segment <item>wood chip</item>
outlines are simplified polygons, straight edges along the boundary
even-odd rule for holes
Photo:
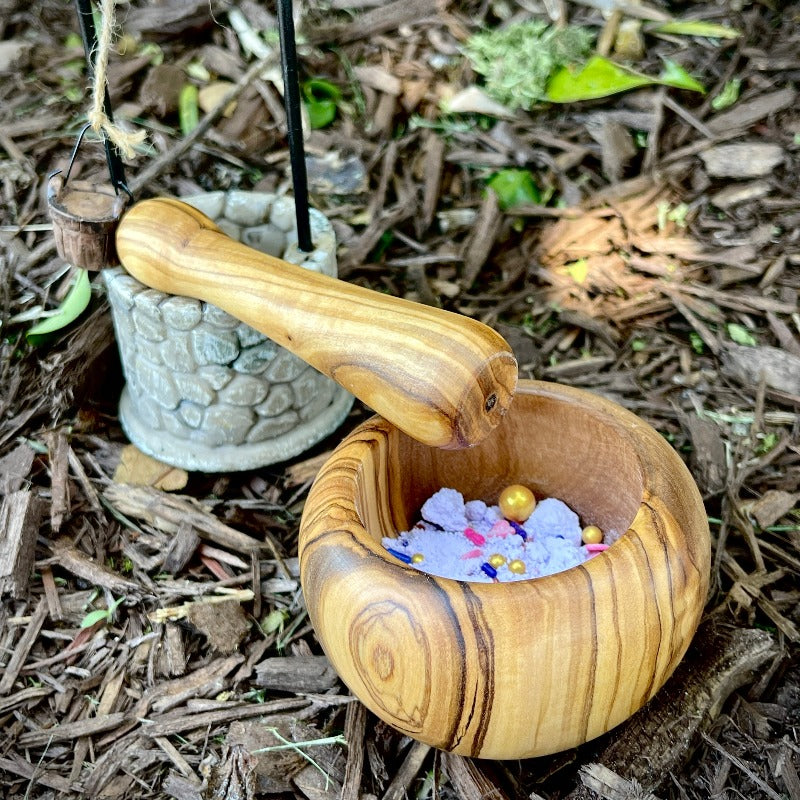
[[[0,460],[0,494],[6,494],[20,490],[29,474],[35,457],[35,452],[28,444],[24,443],[19,445]]]
[[[724,134],[739,130],[745,130],[757,122],[769,116],[794,105],[797,94],[795,89],[789,87],[765,94],[758,94],[752,99],[739,102],[731,109],[716,115],[706,123],[710,131],[716,135]]]
[[[468,290],[477,278],[489,255],[494,244],[502,223],[502,214],[497,196],[494,191],[488,191],[483,200],[479,214],[472,231],[465,242],[462,251],[464,266],[461,283],[464,289]]]
[[[628,781],[609,769],[600,764],[589,764],[581,767],[580,778],[583,785],[605,800],[658,800],[658,798],[650,792],[642,790],[637,780]]]
[[[768,143],[750,142],[720,145],[710,148],[699,154],[709,175],[713,177],[748,178],[755,178],[769,175],[785,158],[784,150],[778,145]]]
[[[64,431],[52,431],[45,434],[44,438],[48,448],[51,479],[51,501],[50,508],[51,528],[55,534],[59,531],[65,515],[70,505],[68,475],[68,443]]]
[[[426,18],[435,14],[449,4],[449,0],[395,0],[380,7],[357,16],[353,21],[344,25],[322,26],[305,32],[307,38],[311,43],[332,42],[346,43],[395,30],[403,24],[419,23]]]
[[[48,612],[46,600],[41,598],[23,634],[14,647],[11,656],[4,669],[2,679],[0,679],[0,695],[8,694],[12,689],[30,651],[40,632]]]
[[[357,79],[364,85],[393,96],[399,96],[402,89],[402,85],[401,80],[383,67],[376,65],[362,65],[353,67],[353,71]]]
[[[255,665],[256,676],[253,682],[260,687],[275,691],[292,691],[297,693],[314,692],[325,692],[338,684],[337,674],[325,656],[307,655],[309,656],[273,657]]]
[[[200,544],[200,538],[188,521],[183,520],[178,523],[177,530],[166,551],[162,565],[163,571],[174,575],[179,574],[196,552]]]
[[[486,800],[490,798],[494,800],[506,800],[507,796],[484,772],[480,763],[468,758],[450,753],[444,753],[443,760],[445,769],[460,800]]]
[[[410,785],[422,767],[423,763],[431,749],[430,745],[415,740],[409,751],[383,795],[382,800],[401,800],[406,794],[410,794]]]
[[[344,736],[347,743],[347,760],[341,795],[341,800],[359,800],[364,760],[364,741],[366,726],[366,708],[357,700],[348,704],[345,719]]]
[[[710,201],[717,207],[721,209],[726,210],[743,203],[754,201],[766,196],[771,190],[771,185],[769,181],[764,180],[762,181],[756,181],[742,185],[735,184],[724,188],[710,197]]]
[[[36,542],[39,531],[40,520],[45,506],[44,502],[30,491],[22,490],[12,492],[4,497],[0,509],[0,595],[8,593],[17,599],[27,594],[29,581],[33,568]]]
[[[768,490],[758,499],[746,505],[744,510],[755,519],[761,530],[774,524],[794,508],[800,499],[800,493],[791,493],[779,490]]]
[[[20,747],[34,747],[44,745],[50,742],[69,741],[86,736],[92,736],[119,727],[126,719],[126,714],[121,711],[101,717],[93,717],[79,720],[74,722],[54,725],[53,727],[37,730],[27,731],[21,735],[17,741]]]
[[[130,599],[141,597],[141,586],[137,583],[126,579],[103,565],[92,559],[82,551],[74,547],[66,540],[58,540],[52,544],[54,557],[46,562],[51,565],[56,565],[93,584],[107,589],[117,596],[123,595]]]
[[[201,538],[239,552],[248,553],[267,547],[263,543],[226,525],[204,510],[201,504],[193,498],[166,494],[150,487],[140,487],[117,484],[111,484],[105,490],[104,497],[123,514],[142,520],[155,527],[168,533],[176,533],[182,522],[191,525]]]
[[[722,366],[723,373],[746,386],[757,386],[763,374],[767,387],[793,395],[800,395],[800,357],[777,348],[767,346],[749,347],[726,342],[721,352]]]

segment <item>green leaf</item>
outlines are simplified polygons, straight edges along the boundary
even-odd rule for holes
[[[101,621],[108,621],[110,618],[110,612],[106,609],[96,609],[85,616],[80,624],[80,628],[89,628]]]
[[[198,100],[199,90],[194,84],[187,84],[182,87],[179,97],[179,115],[180,127],[183,135],[186,136],[196,128],[199,123],[199,107]]]
[[[735,78],[727,82],[720,92],[715,96],[711,102],[712,108],[716,111],[720,111],[731,106],[738,100],[741,87],[741,79]]]
[[[55,314],[44,319],[30,328],[25,336],[31,345],[39,345],[46,339],[47,335],[66,327],[77,319],[87,307],[91,298],[91,288],[88,271],[79,269],[72,287]]]
[[[556,103],[567,103],[601,98],[625,91],[646,86],[665,85],[705,93],[705,88],[678,64],[669,60],[665,60],[665,66],[659,78],[653,78],[622,66],[601,56],[595,55],[588,60],[582,69],[576,70],[569,67],[565,67],[556,72],[548,84],[547,99]]]
[[[732,340],[739,345],[755,347],[759,344],[750,331],[745,327],[736,323],[728,323],[726,327],[729,335]]]
[[[661,23],[648,28],[648,32],[659,34],[669,34],[724,39],[734,39],[741,36],[741,32],[737,30],[723,25],[696,20],[674,20],[669,22]]]
[[[657,81],[649,77],[620,66],[602,56],[592,56],[581,69],[562,67],[553,75],[547,87],[546,97],[549,101],[557,103],[567,103],[600,98],[636,88],[655,84]]]
[[[487,183],[488,188],[495,192],[498,198],[500,207],[504,210],[525,204],[537,204],[541,202],[541,194],[535,183],[532,175],[528,170],[520,169],[504,169],[494,174]]]
[[[658,81],[659,83],[677,88],[696,91],[702,94],[706,93],[705,87],[694,78],[681,66],[677,63],[669,59],[664,59],[664,67]]]
[[[261,621],[261,629],[266,634],[274,633],[282,629],[285,621],[288,617],[288,613],[282,609],[274,609]]]
[[[689,336],[691,346],[694,352],[701,356],[704,352],[705,347],[703,341],[699,334],[694,331],[690,331]]]
[[[320,79],[311,79],[303,84],[302,89],[308,111],[310,124],[312,129],[319,129],[327,126],[336,118],[338,104],[341,99],[341,92],[336,86],[327,81]]]

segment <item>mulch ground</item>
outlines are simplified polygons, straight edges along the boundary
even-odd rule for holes
[[[0,323],[0,592],[0,784],[5,798],[247,798],[277,794],[309,798],[645,798],[799,798],[800,667],[797,659],[800,552],[800,309],[798,50],[800,5],[626,3],[605,17],[595,0],[484,2],[340,0],[299,3],[303,76],[323,77],[343,90],[336,121],[308,137],[313,203],[331,217],[337,230],[342,278],[466,314],[496,326],[517,352],[521,375],[589,388],[622,404],[656,427],[687,461],[705,499],[715,551],[707,616],[683,665],[653,702],[618,730],[568,753],[522,762],[480,762],[440,753],[391,731],[352,700],[323,657],[305,612],[297,577],[296,536],[306,492],[326,453],[369,412],[358,404],[339,433],[293,462],[242,473],[191,476],[177,491],[114,480],[126,441],[115,411],[122,379],[107,305],[98,281],[91,307],[72,328],[36,348],[23,335],[41,310],[56,307],[71,282],[71,269],[56,256],[43,197],[47,173],[65,166],[89,103],[73,8],[53,0],[0,0]],[[118,12],[126,52],[111,61],[110,86],[117,116],[148,130],[148,146],[127,169],[136,197],[236,188],[283,191],[291,187],[277,73],[252,69],[257,55],[224,5],[168,0],[155,6],[136,2]],[[472,32],[532,15],[590,26],[610,41],[622,18],[656,20],[666,13],[732,25],[745,35],[729,41],[649,35],[639,69],[655,75],[664,56],[678,61],[710,90],[705,96],[661,88],[640,90],[599,101],[518,111],[507,118],[441,114],[439,101],[477,82],[459,48]],[[231,116],[214,111],[188,139],[181,136],[176,108],[187,68],[201,86],[213,77],[239,88]],[[485,183],[494,172],[511,167],[528,167],[551,202],[502,210]],[[84,178],[104,175],[102,148],[87,140],[73,173]],[[275,28],[269,9],[248,0],[237,6],[251,33]],[[710,102],[733,77],[742,80],[739,100],[717,112]]]

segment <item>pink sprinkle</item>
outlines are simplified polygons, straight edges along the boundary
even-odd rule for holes
[[[598,543],[596,544],[586,544],[585,547],[586,551],[590,553],[598,553],[607,550],[610,546],[606,544]]]
[[[473,529],[468,527],[464,530],[464,534],[474,545],[479,546],[484,545],[486,541],[485,537]]]
[[[464,560],[481,557],[483,554],[481,550],[476,548],[465,553],[460,558]]]
[[[503,538],[515,532],[513,527],[504,519],[495,522],[489,532],[489,536],[494,537],[499,537]]]

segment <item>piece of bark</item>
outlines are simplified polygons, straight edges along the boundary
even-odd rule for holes
[[[51,498],[50,509],[51,527],[54,533],[58,532],[70,505],[69,494],[68,469],[68,443],[64,431],[56,431],[45,434],[44,439],[48,448],[51,477]]]
[[[193,556],[200,544],[200,538],[195,531],[190,522],[185,520],[178,523],[178,528],[169,545],[162,564],[162,570],[173,575],[178,575]]]
[[[36,452],[26,443],[22,443],[0,460],[0,494],[7,494],[20,490],[32,467]]]
[[[409,751],[383,795],[382,800],[401,800],[409,790],[411,783],[419,772],[425,759],[432,748],[423,742],[415,741]]]
[[[679,420],[687,431],[692,443],[690,462],[692,473],[699,484],[704,496],[714,495],[724,490],[727,476],[727,463],[724,440],[717,425],[709,420],[703,419],[694,414],[679,413]]]
[[[150,717],[150,723],[142,728],[142,733],[146,736],[152,738],[170,736],[190,730],[203,729],[213,726],[229,723],[235,720],[265,715],[275,712],[282,711],[297,710],[308,707],[309,701],[293,698],[284,700],[248,705],[239,705],[214,711],[184,714],[174,717],[170,715],[168,719],[157,717]]]
[[[125,29],[129,32],[143,35],[149,38],[173,39],[189,31],[200,29],[211,25],[213,18],[209,13],[208,0],[165,0],[155,5],[150,5],[132,8],[125,18]]]
[[[86,736],[90,736],[119,727],[126,719],[126,714],[121,711],[101,717],[93,717],[37,730],[26,731],[18,737],[17,744],[21,747],[35,747],[58,741],[70,741]]]
[[[160,644],[158,656],[158,670],[161,675],[171,678],[179,677],[185,674],[187,660],[180,626],[174,623],[167,622],[164,627],[164,634]]]
[[[359,800],[364,760],[364,742],[367,714],[366,709],[357,699],[347,706],[344,729],[344,737],[347,743],[347,760],[342,788],[341,800]]]
[[[40,631],[47,616],[47,604],[45,598],[40,598],[37,606],[33,613],[25,631],[14,647],[10,658],[4,669],[2,679],[0,679],[0,695],[8,694],[11,690]]]
[[[277,657],[266,659],[255,667],[256,675],[253,682],[259,687],[275,691],[292,691],[297,693],[310,692],[323,692],[335,686],[338,681],[337,675],[326,656],[305,656]]]
[[[779,145],[759,142],[742,142],[744,143],[726,144],[714,146],[699,154],[708,174],[713,177],[746,178],[756,178],[771,174],[775,167],[782,163],[785,157],[785,153]]]
[[[314,29],[305,31],[307,39],[312,43],[331,42],[346,43],[395,30],[403,24],[416,23],[427,17],[435,14],[449,4],[448,0],[396,0],[358,16],[351,22],[343,25],[318,26]]]
[[[424,182],[422,206],[417,232],[419,238],[430,227],[438,204],[441,187],[441,183],[443,171],[445,146],[443,139],[433,131],[428,131],[423,146],[423,162]]]
[[[224,754],[221,762],[211,769],[207,784],[201,792],[202,800],[254,800],[256,791],[256,778],[255,771],[256,759],[241,746],[235,745],[228,748]]]
[[[582,767],[580,771],[580,778],[584,787],[591,790],[604,800],[659,800],[651,792],[644,790],[636,780],[628,781],[607,768],[600,764],[589,764]]]
[[[0,507],[0,596],[7,593],[16,598],[21,598],[26,594],[34,563],[35,549],[44,503],[30,491],[20,490],[6,495]]]
[[[258,792],[274,794],[292,791],[291,779],[306,763],[302,755],[293,749],[265,750],[283,744],[271,728],[275,728],[286,739],[297,741],[307,737],[292,736],[293,720],[284,718],[264,718],[256,720],[235,721],[231,724],[226,739],[229,745],[242,747],[255,758],[255,768]]]
[[[687,654],[671,678],[648,704],[606,738],[604,747],[591,755],[591,761],[605,766],[629,781],[636,780],[648,791],[658,792],[672,773],[678,772],[690,757],[702,733],[710,728],[733,692],[752,681],[758,673],[778,652],[774,637],[762,630],[737,628],[727,629],[709,620],[701,625]],[[595,795],[582,785],[568,795],[567,800],[595,800]]]
[[[800,357],[774,347],[766,346],[750,347],[726,342],[721,352],[722,372],[746,386],[758,387],[763,373],[768,388],[794,395],[800,395]]]
[[[201,788],[191,780],[170,770],[159,789],[163,792],[176,800],[202,800],[201,795]]]
[[[261,542],[226,525],[202,508],[201,504],[191,497],[167,494],[149,487],[110,484],[104,492],[104,497],[116,508],[124,514],[141,520],[167,533],[176,533],[182,523],[191,525],[201,538],[230,549],[247,554],[267,547],[266,543]]]
[[[745,130],[757,122],[777,112],[793,106],[797,95],[796,89],[786,88],[771,93],[763,94],[757,94],[753,99],[739,102],[731,109],[716,115],[706,123],[709,130],[716,135],[738,130]]]
[[[467,291],[477,278],[490,253],[500,229],[502,222],[502,214],[496,193],[490,190],[486,194],[482,203],[479,214],[472,231],[465,241],[462,252],[464,263],[462,279],[462,287]]]
[[[140,597],[141,593],[140,585],[132,581],[127,580],[103,565],[98,563],[80,550],[74,547],[65,540],[58,540],[52,544],[54,557],[46,562],[51,565],[56,565],[93,584],[107,589],[118,596],[122,595],[130,599]]]
[[[443,753],[443,761],[446,771],[455,790],[460,800],[485,800],[490,797],[494,800],[506,800],[507,796],[497,785],[484,774],[480,763],[468,758],[450,753]]]
[[[761,530],[774,524],[795,507],[800,497],[800,493],[791,493],[779,490],[767,490],[760,498],[747,504],[744,509],[748,514],[754,518]]]

